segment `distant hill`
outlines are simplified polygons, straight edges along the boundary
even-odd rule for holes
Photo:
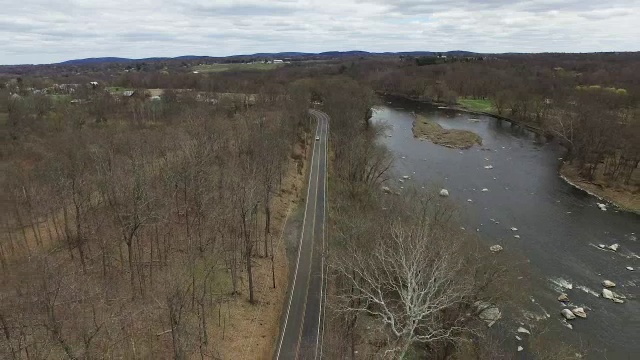
[[[64,65],[82,65],[90,64],[113,63],[121,63],[134,61],[134,59],[123,58],[115,57],[100,57],[98,58],[92,58],[78,59],[70,60],[59,63],[59,64]]]
[[[136,59],[131,58],[109,57],[102,57],[68,60],[57,64],[60,65],[91,65],[113,63],[147,62],[154,61],[177,60],[218,59],[241,58],[273,58],[273,59],[309,57],[321,57],[332,58],[362,56],[382,55],[391,56],[434,56],[437,54],[441,54],[449,56],[471,56],[478,55],[478,53],[457,50],[445,52],[419,51],[397,52],[373,52],[355,50],[351,51],[330,51],[318,53],[294,52],[262,53],[229,56],[227,57],[218,57],[191,55],[187,55],[176,57],[155,57]]]

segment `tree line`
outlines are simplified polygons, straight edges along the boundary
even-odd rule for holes
[[[393,59],[354,62],[344,68],[345,73],[379,92],[439,103],[454,104],[461,98],[484,99],[489,103],[494,114],[533,126],[545,133],[559,138],[568,149],[566,159],[578,168],[582,176],[588,180],[593,180],[599,171],[608,182],[638,186],[636,174],[640,159],[640,58],[637,53],[605,53],[601,54],[537,54],[488,56],[484,61],[443,63],[427,65]]]

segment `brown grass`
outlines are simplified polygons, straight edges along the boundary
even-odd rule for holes
[[[583,178],[580,174],[577,166],[568,163],[564,163],[560,170],[560,174],[564,176],[569,182],[578,187],[608,201],[625,210],[640,213],[640,174],[636,170],[633,178],[630,182],[631,186],[619,183],[613,183],[603,175],[603,166],[599,166],[595,174],[594,180],[590,181]]]
[[[471,147],[476,144],[481,145],[482,141],[481,137],[474,133],[466,130],[450,129],[445,129],[437,123],[429,120],[425,116],[418,115],[414,121],[413,132],[415,137],[429,140],[435,144],[451,148],[466,149]]]

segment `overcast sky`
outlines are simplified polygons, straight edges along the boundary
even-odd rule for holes
[[[395,51],[428,50],[436,51],[465,50],[480,52],[548,52],[640,51],[640,0],[484,0],[157,0],[0,0],[0,64],[49,63],[78,58],[112,56],[135,58],[158,56],[198,55],[221,56],[262,52],[296,51],[311,52],[338,50]]]

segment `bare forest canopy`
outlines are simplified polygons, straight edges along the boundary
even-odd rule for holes
[[[157,61],[129,64],[56,65],[20,68],[19,74],[0,69],[0,121],[0,185],[2,189],[0,260],[2,284],[0,310],[0,358],[122,358],[134,353],[141,358],[167,358],[216,357],[218,344],[211,341],[211,333],[220,328],[220,304],[239,297],[249,304],[257,303],[252,275],[254,259],[273,257],[270,238],[273,197],[281,191],[282,179],[290,163],[301,173],[311,126],[306,109],[318,103],[331,117],[330,133],[331,157],[330,197],[331,246],[345,250],[344,257],[331,259],[337,300],[328,307],[334,314],[333,349],[343,355],[353,350],[367,300],[360,292],[367,278],[350,276],[357,270],[374,279],[382,269],[357,259],[379,256],[378,266],[395,262],[387,256],[428,237],[434,246],[406,254],[406,259],[444,280],[423,298],[438,305],[438,312],[418,312],[432,303],[398,303],[399,291],[383,293],[392,306],[387,317],[377,317],[381,325],[393,317],[397,327],[370,342],[395,353],[432,353],[434,358],[445,358],[460,349],[458,339],[483,339],[474,351],[488,359],[496,358],[497,346],[479,333],[478,323],[467,316],[478,301],[494,303],[502,297],[490,280],[501,279],[506,267],[476,256],[472,239],[466,242],[447,203],[424,194],[384,201],[379,190],[392,164],[392,154],[375,140],[385,130],[370,123],[370,108],[377,103],[376,92],[451,104],[463,99],[484,100],[495,114],[528,124],[562,140],[569,150],[569,157],[587,177],[601,168],[612,181],[632,183],[640,160],[640,55],[633,53],[469,56],[365,55],[295,62],[267,71],[192,72],[199,60]],[[411,278],[377,285],[399,289],[411,280],[429,284],[430,278]],[[476,272],[460,272],[460,255]],[[383,209],[392,207],[407,216],[391,217]],[[444,264],[431,261],[441,254],[447,255]],[[402,313],[401,308],[417,310],[412,314]],[[352,247],[370,240],[369,247]]]

